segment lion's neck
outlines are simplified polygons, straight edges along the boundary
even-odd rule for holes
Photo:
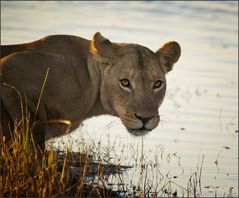
[[[93,59],[91,55],[89,55],[87,63],[88,70],[89,72],[90,82],[89,87],[90,85],[91,99],[93,99],[93,104],[90,109],[86,115],[86,119],[91,117],[103,114],[106,114],[106,111],[105,111],[101,102],[100,95],[100,91],[101,77],[100,70],[98,62],[94,59]]]

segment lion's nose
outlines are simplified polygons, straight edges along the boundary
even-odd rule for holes
[[[142,121],[142,122],[144,125],[150,120],[154,117],[153,116],[149,117],[143,117],[139,115],[135,114],[135,117]]]

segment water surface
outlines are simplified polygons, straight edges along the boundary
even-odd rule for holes
[[[105,146],[110,148],[109,153],[113,160],[120,157],[124,164],[133,165],[135,168],[124,175],[126,181],[132,181],[129,186],[140,184],[141,176],[135,164],[135,159],[143,156],[145,162],[155,162],[158,158],[160,162],[160,173],[169,177],[176,183],[186,188],[190,176],[202,166],[202,195],[207,196],[220,195],[228,195],[231,188],[233,196],[238,196],[238,2],[183,2],[142,2],[68,2],[64,1],[54,2],[1,2],[1,44],[9,44],[27,42],[38,39],[49,34],[69,34],[81,36],[90,39],[95,32],[99,31],[106,37],[115,42],[128,42],[141,44],[155,51],[166,42],[170,40],[175,40],[179,42],[182,48],[182,56],[172,72],[167,75],[168,89],[166,97],[163,104],[159,110],[162,120],[158,127],[143,138],[135,138],[128,133],[118,118],[103,116],[87,120],[82,128],[76,131],[72,136],[77,139],[82,138],[89,142],[100,142],[102,148]],[[203,166],[200,165],[204,156]],[[150,179],[155,179],[153,174]]]

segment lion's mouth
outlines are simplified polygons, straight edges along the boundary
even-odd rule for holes
[[[151,119],[144,119],[138,116],[130,117],[132,116],[123,116],[121,117],[120,117],[122,122],[128,131],[128,132],[134,136],[143,136],[147,134],[155,128],[156,128],[159,122],[159,116],[154,116],[149,118]]]

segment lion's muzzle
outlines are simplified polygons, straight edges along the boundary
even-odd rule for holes
[[[160,118],[158,114],[153,116],[141,116],[135,113],[133,114],[131,114],[128,113],[121,117],[120,117],[123,123],[130,133],[137,136],[145,135],[147,133],[157,127],[159,122]]]

